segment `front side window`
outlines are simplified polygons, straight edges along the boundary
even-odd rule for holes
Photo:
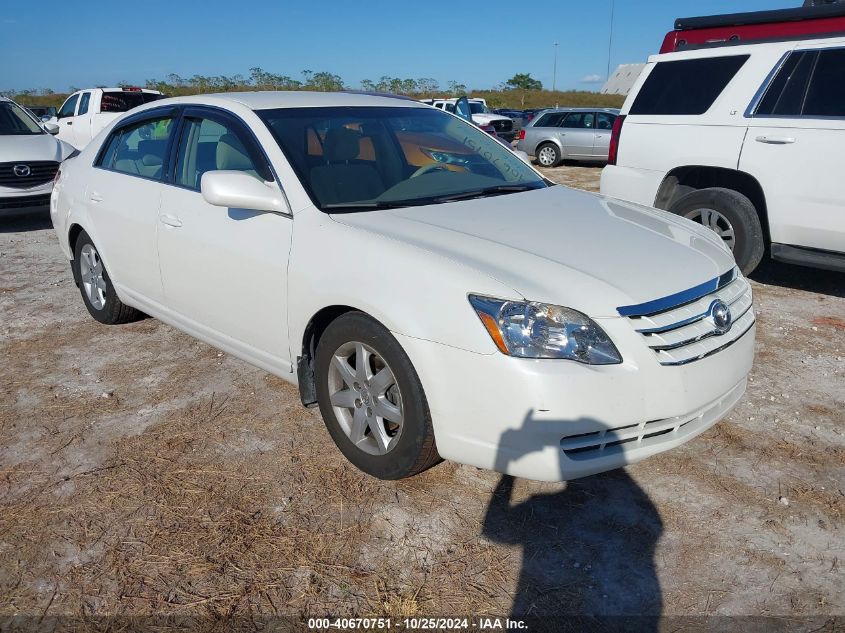
[[[114,171],[158,180],[162,178],[168,143],[173,127],[173,119],[169,117],[161,117],[123,128],[113,133],[106,143],[97,165]]]
[[[230,170],[241,171],[262,180],[268,180],[273,177],[268,175],[265,169],[258,170],[264,163],[248,143],[244,143],[241,138],[231,127],[212,119],[196,118],[188,118],[185,123],[179,145],[177,158],[175,182],[180,185],[199,190],[203,173],[215,170]]]
[[[515,154],[476,126],[433,109],[401,107],[317,107],[265,110],[258,113],[271,131],[315,204],[326,212],[356,211],[419,205],[510,193],[547,186],[542,178]]]
[[[88,110],[90,98],[90,92],[86,92],[81,95],[81,98],[79,104],[78,114],[80,115],[87,114]]]
[[[6,101],[0,102],[0,136],[15,136],[39,134],[43,132],[41,128],[32,117],[27,114],[21,107],[12,102]]]
[[[65,101],[58,113],[57,118],[65,118],[74,116],[75,112],[76,105],[79,98],[79,94],[74,94]]]
[[[750,55],[737,55],[706,58],[659,62],[654,67],[643,84],[630,109],[630,115],[697,115],[705,113],[712,105],[747,60]]]
[[[590,129],[594,128],[594,113],[590,112],[577,112],[575,113],[571,113],[567,115],[563,123],[562,127],[568,128],[585,129]]]
[[[755,115],[769,116],[802,117],[810,118],[839,117],[845,116],[845,49],[833,49],[829,50],[792,52],[783,63],[766,90],[756,110]]]

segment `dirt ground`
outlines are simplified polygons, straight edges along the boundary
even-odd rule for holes
[[[446,462],[405,482],[378,482],[353,469],[335,449],[316,411],[301,408],[295,388],[152,319],[117,327],[101,326],[88,316],[46,217],[0,220],[0,616],[117,615],[183,615],[215,618],[215,622],[272,615],[471,615],[620,614],[793,616],[798,631],[805,616],[845,615],[845,275],[766,262],[753,276],[758,329],[757,357],[746,397],[730,416],[686,446],[626,469],[563,484],[541,484]],[[568,165],[548,172],[556,180],[595,191],[601,169]]]

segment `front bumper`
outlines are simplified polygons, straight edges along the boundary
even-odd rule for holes
[[[712,356],[681,366],[661,366],[625,319],[601,319],[601,324],[620,349],[625,362],[614,366],[590,366],[564,360],[531,360],[508,357],[497,352],[486,356],[396,334],[411,359],[423,384],[431,412],[438,449],[442,458],[531,479],[553,481],[573,479],[621,467],[683,444],[710,427],[730,411],[742,397],[753,359],[755,330],[754,326],[732,345]]]
[[[49,209],[50,203],[50,196],[52,189],[52,180],[51,182],[26,189],[13,189],[4,187],[0,188],[0,215],[11,215],[24,213],[45,211]]]

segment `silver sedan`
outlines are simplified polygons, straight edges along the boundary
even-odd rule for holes
[[[585,161],[607,161],[612,126],[619,113],[618,109],[574,108],[557,108],[541,112],[526,126],[520,132],[517,148],[536,158],[538,163],[544,167],[553,167],[566,159]]]

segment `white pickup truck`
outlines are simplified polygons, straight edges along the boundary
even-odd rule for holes
[[[59,126],[58,138],[81,150],[103,129],[116,118],[128,110],[163,97],[161,92],[133,87],[119,87],[117,88],[98,88],[81,90],[72,94],[67,98],[55,117],[49,120]]]
[[[485,98],[468,98],[468,102],[471,110],[472,121],[482,128],[493,127],[497,135],[509,142],[513,141],[516,135],[513,120],[507,117],[490,112],[487,106]],[[452,98],[448,99],[422,99],[421,102],[450,112],[454,112],[457,99]]]

